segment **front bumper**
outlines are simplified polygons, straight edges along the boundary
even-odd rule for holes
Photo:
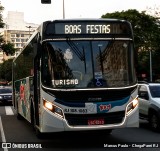
[[[40,129],[41,132],[54,132],[71,131],[75,131],[92,130],[96,130],[113,129],[129,127],[139,127],[139,114],[138,105],[129,115],[125,115],[121,122],[117,123],[112,123],[110,124],[106,123],[103,125],[73,125],[69,124],[67,120],[55,115],[49,111],[44,109],[44,112],[43,112],[40,124],[41,124]]]

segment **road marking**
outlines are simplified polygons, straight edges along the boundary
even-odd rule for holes
[[[13,110],[12,111],[11,106],[5,106],[6,115],[14,115]]]
[[[3,143],[6,143],[6,140],[3,127],[1,117],[0,115],[0,129],[2,140]],[[4,148],[4,151],[8,151],[8,149],[6,148]]]

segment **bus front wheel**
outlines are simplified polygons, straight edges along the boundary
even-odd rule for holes
[[[24,119],[22,115],[19,113],[18,108],[18,102],[17,105],[17,109],[16,112],[18,121],[19,120],[23,120]]]
[[[37,137],[38,138],[42,138],[43,136],[43,135],[38,128],[36,124],[35,116],[35,112],[33,111],[35,111],[33,107],[33,103],[31,106],[31,124],[33,128],[33,130],[34,130]]]
[[[35,128],[35,132],[38,139],[39,137],[39,139],[43,138],[44,134],[43,136],[43,132],[42,134],[39,129],[36,127]]]

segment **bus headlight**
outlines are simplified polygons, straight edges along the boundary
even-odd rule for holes
[[[46,100],[43,100],[43,105],[46,109],[59,116],[62,118],[64,117],[62,109],[59,107]]]
[[[127,105],[127,115],[129,115],[132,111],[132,110],[138,106],[138,97],[136,98],[131,102]]]
[[[45,102],[44,106],[51,111],[53,110],[53,105],[49,102]]]

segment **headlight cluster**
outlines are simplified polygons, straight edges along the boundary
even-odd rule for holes
[[[62,118],[64,117],[63,112],[61,108],[48,101],[44,99],[43,100],[43,105],[46,109],[59,116]]]
[[[127,106],[127,115],[129,115],[132,111],[133,110],[138,106],[138,97],[136,98],[130,102]]]

